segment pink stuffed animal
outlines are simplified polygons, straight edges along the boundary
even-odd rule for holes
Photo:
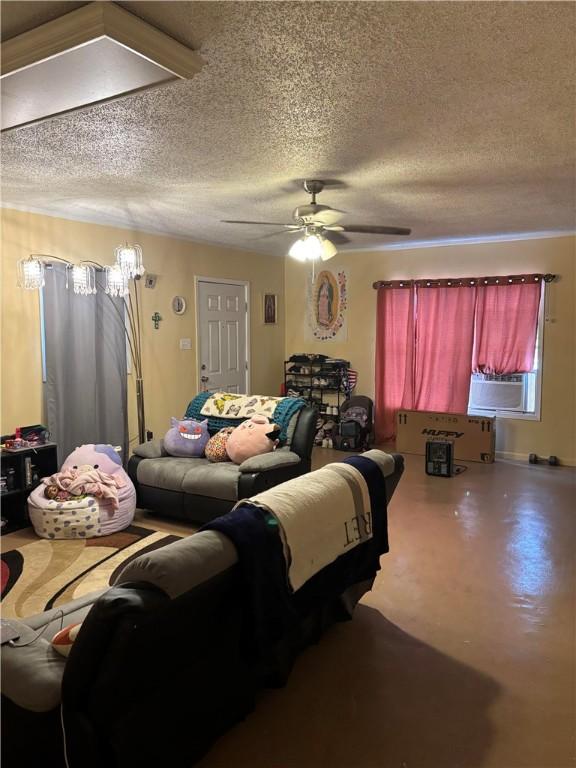
[[[231,434],[226,444],[226,450],[230,459],[236,464],[240,464],[248,458],[275,450],[279,443],[280,427],[275,424],[271,424],[264,415],[256,415],[240,424]]]

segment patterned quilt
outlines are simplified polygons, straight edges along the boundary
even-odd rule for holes
[[[287,437],[287,429],[290,421],[295,414],[305,407],[306,403],[302,398],[244,395],[219,392],[215,393],[207,392],[202,392],[191,401],[186,411],[185,417],[197,420],[208,418],[208,427],[211,435],[225,427],[239,425],[242,421],[256,414],[263,414],[281,428],[280,440],[285,441]]]
[[[262,414],[272,419],[277,406],[283,398],[278,397],[242,395],[222,392],[212,394],[205,402],[200,412],[204,416],[247,419],[256,414]]]

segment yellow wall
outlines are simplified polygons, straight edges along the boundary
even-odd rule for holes
[[[374,396],[374,365],[376,292],[372,287],[373,282],[380,279],[474,276],[538,272],[559,274],[559,280],[549,287],[550,320],[545,324],[541,422],[499,418],[497,428],[497,451],[522,459],[530,452],[545,456],[555,454],[567,463],[576,463],[575,439],[576,429],[575,395],[576,389],[575,364],[575,239],[570,237],[484,244],[449,246],[409,250],[347,253],[336,256],[327,266],[331,268],[346,267],[349,272],[348,340],[342,343],[310,341],[305,338],[306,282],[310,275],[309,267],[286,258],[285,293],[287,311],[286,322],[286,356],[296,352],[319,352],[348,359],[359,374],[357,392]]]
[[[195,332],[194,275],[250,281],[251,305],[251,392],[277,394],[282,377],[283,352],[316,351],[348,358],[359,373],[358,391],[373,396],[376,292],[371,287],[374,280],[532,272],[556,272],[561,278],[550,287],[550,321],[545,324],[541,422],[499,419],[497,434],[497,450],[520,458],[533,451],[542,455],[557,454],[564,462],[576,462],[575,361],[575,239],[571,237],[408,250],[339,254],[328,266],[345,266],[349,272],[348,340],[342,343],[310,342],[304,335],[308,268],[290,259],[282,260],[223,247],[192,243],[172,238],[3,209],[2,214],[2,351],[1,432],[12,431],[15,426],[43,421],[42,406],[38,295],[16,288],[16,261],[34,251],[74,260],[91,258],[102,263],[112,263],[114,247],[126,240],[142,244],[147,270],[159,275],[156,289],[142,289],[145,385],[147,424],[157,435],[166,431],[170,415],[180,415],[197,388]],[[279,294],[279,321],[277,326],[263,326],[261,309],[262,293],[268,291]],[[172,314],[171,298],[179,293],[188,299],[188,310],[182,318]],[[158,331],[153,330],[150,317],[157,309],[164,319]],[[137,435],[131,385],[130,436]],[[179,351],[179,338],[192,338],[192,351]],[[287,307],[284,329],[284,295]]]
[[[1,433],[11,432],[16,426],[43,422],[38,293],[16,288],[16,262],[34,251],[72,260],[91,259],[110,265],[114,260],[114,248],[125,240],[142,245],[146,270],[159,276],[154,290],[142,288],[143,356],[147,426],[158,436],[168,429],[170,416],[182,415],[191,397],[198,391],[197,381],[194,276],[204,276],[249,281],[251,310],[251,391],[255,393],[278,394],[283,375],[284,335],[283,281],[284,269],[282,260],[233,249],[189,242],[167,237],[4,209],[2,213],[2,350]],[[277,325],[263,326],[261,307],[263,292],[273,292],[279,295],[279,320]],[[184,316],[176,316],[171,309],[171,300],[176,295],[184,295],[189,306]],[[137,435],[132,382],[130,380],[130,437]],[[179,351],[179,338],[192,338],[192,351]],[[158,330],[154,330],[151,317],[156,310],[164,318]]]

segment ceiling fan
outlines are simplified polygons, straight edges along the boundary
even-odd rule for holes
[[[303,237],[297,240],[290,248],[289,255],[301,261],[319,259],[328,260],[338,253],[336,246],[352,242],[344,233],[396,235],[406,236],[411,233],[411,229],[399,227],[346,224],[338,224],[344,212],[316,203],[316,197],[324,188],[325,182],[321,180],[305,180],[303,184],[304,190],[311,195],[311,203],[296,207],[292,215],[295,223],[290,224],[274,222],[235,220],[224,220],[223,223],[277,226],[284,228],[266,236],[303,231]]]

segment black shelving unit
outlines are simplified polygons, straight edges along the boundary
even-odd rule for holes
[[[338,421],[340,405],[349,395],[345,385],[347,381],[346,375],[351,365],[346,361],[335,363],[310,359],[306,362],[298,362],[291,360],[284,362],[284,384],[286,393],[290,390],[296,391],[311,404],[316,406],[320,414],[329,416],[334,421]],[[327,407],[332,404],[325,399],[325,395],[335,395],[338,414],[327,413]]]
[[[0,503],[1,517],[5,522],[1,529],[2,535],[28,526],[27,498],[31,491],[40,483],[42,478],[58,472],[57,451],[57,445],[53,442],[31,447],[14,450],[2,450],[0,457],[1,474],[11,486],[0,492]]]

